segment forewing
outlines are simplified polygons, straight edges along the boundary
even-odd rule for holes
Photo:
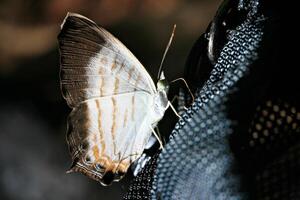
[[[92,99],[81,103],[72,111],[69,117],[67,140],[72,156],[75,161],[75,171],[80,171],[92,178],[101,182],[101,178],[105,173],[110,172],[117,174],[118,172],[125,173],[132,162],[133,162],[141,155],[148,140],[151,135],[151,127],[152,123],[150,109],[153,102],[151,96],[145,92],[133,92],[130,93]],[[100,164],[102,171],[97,170]]]
[[[58,37],[59,43],[61,69],[60,73],[62,94],[70,107],[74,107],[81,102],[89,99],[136,91],[143,91],[153,95],[156,91],[155,86],[150,76],[142,65],[126,47],[118,40],[104,29],[99,27],[92,21],[80,15],[69,13],[62,24],[62,30]]]

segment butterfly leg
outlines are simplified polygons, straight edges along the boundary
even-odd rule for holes
[[[166,144],[166,142],[164,138],[160,132],[159,128],[157,125],[155,128],[158,136],[160,137],[163,144]]]
[[[179,96],[178,95],[175,95],[170,102],[173,103],[176,99],[178,102]]]
[[[150,127],[154,135],[158,141],[160,145],[160,149],[163,149],[163,145],[161,140],[151,125]]]
[[[169,83],[173,83],[177,81],[183,81],[183,82],[188,90],[192,98],[192,101],[193,103],[195,99],[193,94],[190,89],[190,88],[184,78],[178,78],[174,80]]]
[[[170,101],[168,101],[168,104],[171,108],[175,114],[178,118],[182,118],[181,117],[177,112],[176,109],[175,109]]]
[[[174,101],[177,100],[179,104],[179,101],[184,101],[181,99],[180,98],[178,95],[175,95],[170,102],[172,105]],[[187,107],[183,106],[183,109],[186,110],[187,110]]]

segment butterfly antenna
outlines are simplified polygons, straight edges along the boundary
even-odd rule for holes
[[[160,65],[157,78],[159,80],[161,74],[163,62],[164,62],[165,58],[171,44],[175,33],[176,25],[177,24],[174,24],[171,36],[170,37],[169,41],[164,52]]]

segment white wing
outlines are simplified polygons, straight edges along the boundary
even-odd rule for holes
[[[137,91],[144,91],[150,94],[154,94],[156,90],[155,86],[150,76],[142,65],[126,47],[117,39],[105,30],[99,27],[92,21],[80,15],[69,13],[62,24],[62,30],[58,37],[61,57],[61,69],[60,73],[61,79],[61,86],[63,95],[70,107],[74,107],[79,103],[90,98],[106,96]]]
[[[92,168],[95,163],[100,164],[107,171],[120,171],[125,173],[132,162],[133,162],[141,155],[148,140],[151,135],[151,123],[153,123],[151,108],[153,104],[153,98],[147,92],[134,92],[130,93],[116,95],[92,99],[86,101],[79,104],[71,113],[68,122],[68,129],[67,140],[71,149],[71,153],[74,155],[82,153],[78,151],[84,151],[84,152],[81,156],[89,156],[90,165],[86,166]],[[77,164],[82,165],[87,164],[80,158]],[[83,150],[78,149],[78,147],[84,147]]]
[[[77,14],[68,14],[62,26],[62,30],[58,37],[59,42],[61,69],[60,73],[62,93],[68,104],[73,110],[69,116],[68,127],[67,140],[73,160],[73,171],[79,171],[107,185],[111,180],[117,180],[120,173],[124,174],[132,162],[140,156],[151,134],[151,126],[153,122],[153,97],[156,92],[155,86],[150,76],[140,63],[124,45],[109,33],[90,20]],[[114,177],[106,175],[112,173]]]

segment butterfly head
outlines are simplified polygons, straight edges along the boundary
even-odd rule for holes
[[[154,118],[155,118],[157,122],[162,118],[164,114],[166,109],[167,109],[169,104],[168,105],[168,101],[169,103],[167,95],[168,94],[169,86],[168,82],[165,77],[163,71],[162,72],[160,75],[160,77],[157,83],[157,92],[155,96],[154,97],[154,110],[153,108],[154,114]]]
[[[168,94],[169,88],[169,84],[164,75],[164,74],[163,70],[160,75],[160,77],[157,83],[157,88],[158,92],[161,92],[162,91],[166,93],[167,94]]]

